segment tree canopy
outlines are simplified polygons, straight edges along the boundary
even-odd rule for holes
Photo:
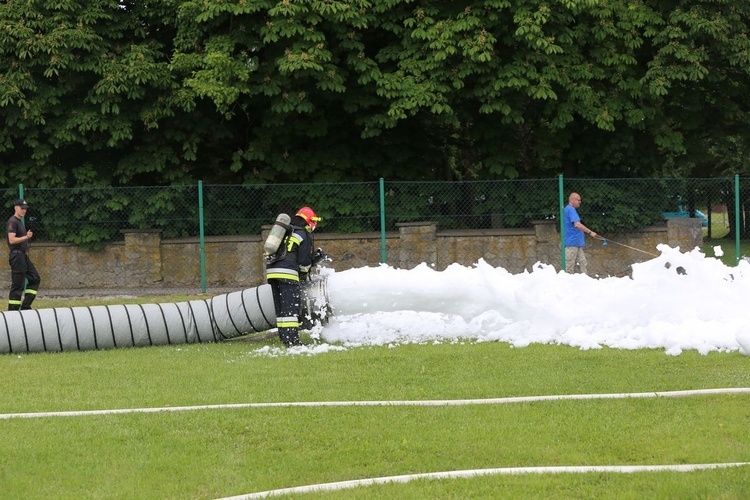
[[[504,179],[546,177],[559,173],[584,177],[706,176],[750,171],[745,153],[750,142],[750,4],[744,0],[231,0],[6,0],[0,6],[0,183],[10,185],[21,182],[41,187],[180,184],[202,180],[214,183],[324,182],[371,180],[381,177],[400,180]]]

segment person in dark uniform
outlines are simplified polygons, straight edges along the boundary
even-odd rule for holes
[[[301,303],[301,282],[309,279],[309,273],[312,266],[316,264],[317,257],[314,251],[314,244],[313,233],[320,219],[310,207],[301,207],[291,221],[291,230],[287,233],[278,250],[267,262],[266,277],[272,289],[274,300],[276,319],[280,340],[288,347],[300,345],[299,334],[299,318]]]
[[[29,207],[25,199],[17,199],[14,206],[14,215],[8,220],[6,234],[9,247],[9,263],[11,268],[12,276],[8,305],[8,310],[24,310],[31,309],[31,305],[36,297],[41,280],[35,267],[28,255],[29,241],[33,236],[33,232],[26,229],[23,219]]]

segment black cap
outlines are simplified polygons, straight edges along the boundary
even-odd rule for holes
[[[17,199],[14,205],[19,207],[28,209],[30,207],[25,199]]]

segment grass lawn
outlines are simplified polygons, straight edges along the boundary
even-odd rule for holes
[[[207,499],[313,484],[410,474],[514,467],[655,465],[750,462],[750,393],[683,397],[540,401],[503,404],[450,406],[294,406],[197,409],[186,411],[27,418],[0,418],[0,490],[5,498],[186,498]],[[570,394],[611,394],[750,387],[750,359],[736,352],[668,356],[661,350],[578,349],[566,346],[534,344],[518,349],[499,342],[470,342],[357,348],[324,354],[271,357],[257,352],[263,346],[281,347],[279,340],[240,338],[223,343],[0,356],[0,414],[284,402],[446,400]],[[339,491],[295,495],[307,498],[750,498],[750,466],[688,472],[660,472],[493,475],[455,479],[423,479],[401,484],[377,484]],[[96,304],[178,302],[199,297],[183,296],[96,299]],[[91,299],[40,299],[36,307],[67,307],[91,304]],[[706,242],[705,254],[713,257],[713,245],[722,244],[725,264],[734,265],[734,242]]]
[[[707,257],[718,257],[724,264],[730,267],[734,267],[737,263],[736,258],[737,254],[736,247],[736,242],[733,240],[719,239],[721,240],[704,240],[704,244],[702,250]],[[740,248],[739,257],[750,256],[750,240],[740,240]],[[723,255],[716,256],[715,246],[719,246]]]
[[[214,498],[303,485],[407,474],[509,467],[596,465],[651,465],[750,462],[750,394],[725,394],[678,398],[644,398],[548,401],[468,406],[352,406],[207,409],[176,412],[0,419],[0,483],[5,498]],[[99,351],[0,356],[0,413],[170,407],[240,403],[326,401],[441,400],[567,394],[646,392],[750,386],[750,359],[738,353],[714,353],[704,356],[692,351],[670,357],[660,350],[580,350],[566,346],[534,345],[520,349],[501,343],[454,343],[360,348],[312,356],[262,356],[255,349],[264,345],[279,346],[278,340],[251,341],[241,339],[215,344],[118,349]],[[750,496],[750,466],[705,471],[492,476],[367,486],[336,492],[309,494],[305,498],[581,498],[746,498]]]
[[[736,240],[727,238],[730,228],[726,212],[719,214],[713,213],[711,221],[711,239],[708,239],[708,232],[707,228],[703,228],[704,245],[702,250],[705,255],[709,257],[716,257],[714,247],[719,246],[723,254],[719,257],[725,265],[732,267],[736,265],[737,261]],[[740,240],[740,248],[739,257],[750,256],[750,240]]]

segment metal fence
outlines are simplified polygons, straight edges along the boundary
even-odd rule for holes
[[[411,182],[379,180],[374,182],[315,184],[250,185],[182,185],[178,186],[43,188],[17,186],[4,189],[10,213],[15,197],[26,197],[32,207],[26,224],[35,231],[35,240],[72,243],[94,250],[124,238],[122,231],[129,229],[161,229],[163,238],[198,237],[229,235],[260,235],[263,226],[271,224],[279,212],[291,212],[308,204],[323,218],[319,228],[329,233],[387,232],[396,230],[399,222],[434,221],[440,230],[532,227],[532,220],[558,219],[571,191],[579,192],[584,200],[579,212],[584,224],[615,239],[617,233],[646,227],[670,217],[698,217],[704,219],[706,239],[732,238],[735,242],[739,261],[739,241],[750,233],[746,213],[750,182],[735,178],[580,179],[559,177],[546,179],[448,182]]]

